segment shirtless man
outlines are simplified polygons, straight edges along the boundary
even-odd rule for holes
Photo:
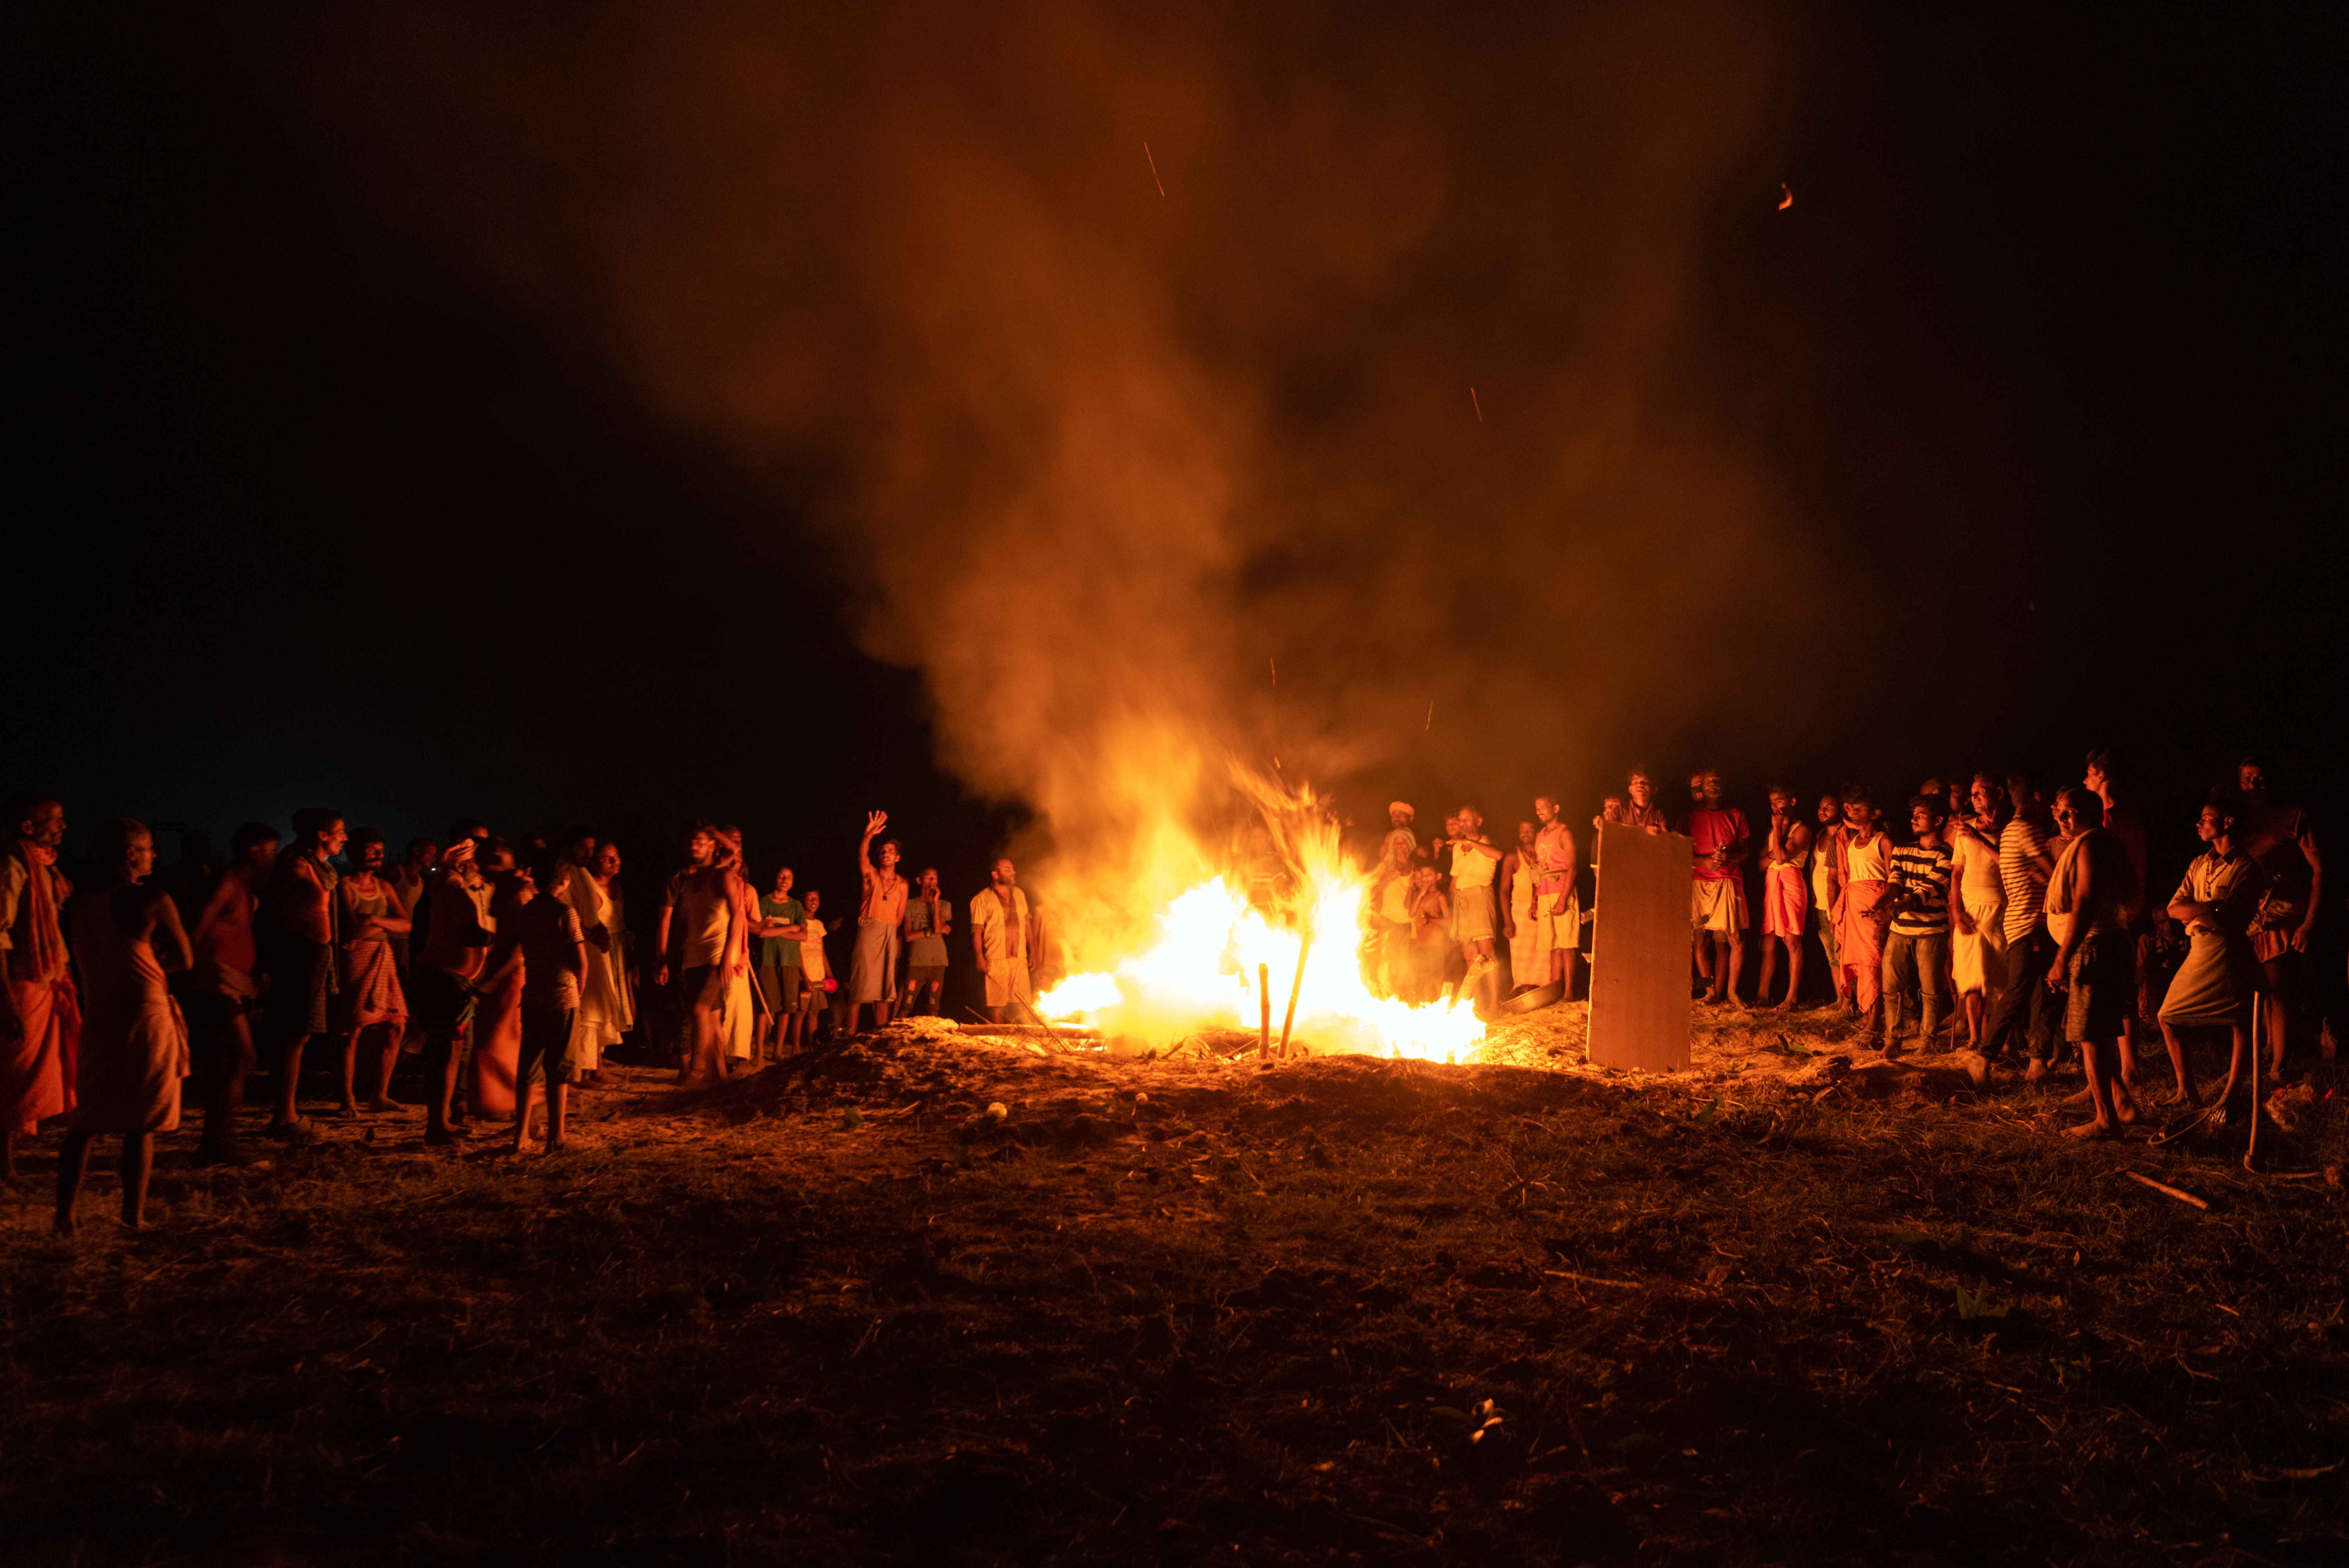
[[[1016,884],[1016,866],[1007,856],[995,861],[989,886],[968,901],[974,947],[978,970],[985,978],[988,1013],[991,1022],[1003,1023],[1006,1008],[1032,1000],[1030,957],[1040,949],[1040,933],[1024,893]],[[1024,1006],[1015,1023],[1026,1018]]]
[[[236,1147],[233,1116],[243,1102],[245,1080],[256,1063],[249,1020],[260,1008],[254,918],[271,877],[281,841],[277,831],[264,823],[245,823],[233,835],[231,862],[213,876],[202,895],[190,933],[194,961],[183,989],[183,1011],[194,1035],[205,1100],[205,1121],[197,1153],[199,1163],[247,1164]]]
[[[1576,887],[1578,859],[1575,839],[1563,819],[1563,801],[1554,794],[1537,797],[1534,807],[1539,825],[1534,844],[1536,919],[1547,923],[1543,934],[1548,948],[1549,966],[1547,981],[1562,985],[1561,1002],[1573,1000],[1581,923]]]
[[[2103,802],[2085,786],[2070,786],[2060,790],[2052,812],[2062,847],[2046,888],[2044,906],[2057,946],[2044,980],[2049,990],[2064,998],[2064,1035],[2080,1049],[2093,1113],[2092,1120],[2065,1130],[2075,1139],[2100,1138],[2137,1119],[2128,1086],[2101,1052],[2118,1044],[2124,1019],[2135,1011],[2137,995],[2132,925],[2144,902],[2142,887],[2122,839],[2102,825]]]
[[[467,1129],[451,1123],[450,1106],[463,1057],[460,1043],[468,1036],[481,996],[480,980],[496,933],[490,907],[494,890],[475,863],[476,839],[467,834],[457,838],[440,858],[439,872],[427,896],[426,907],[431,911],[427,935],[411,966],[409,1000],[427,1032],[424,1057],[428,1145],[443,1146],[466,1134]]]
[[[69,1074],[77,1040],[75,991],[60,915],[73,888],[55,865],[67,827],[62,805],[47,796],[26,794],[9,798],[0,818],[0,953],[6,973],[0,989],[0,1183],[15,1180],[15,1145],[34,1133],[40,1120],[70,1109],[74,1088]]]
[[[1798,815],[1798,798],[1789,785],[1775,784],[1768,790],[1770,817],[1764,854],[1764,932],[1761,969],[1756,996],[1757,1006],[1792,1012],[1797,1004],[1806,956],[1805,934],[1808,924],[1810,852],[1814,834]],[[1777,956],[1782,946],[1785,954],[1787,989],[1781,1003],[1768,1004]]]
[[[2273,798],[2273,768],[2264,758],[2252,755],[2239,764],[2238,780],[2242,804],[2236,841],[2266,877],[2268,888],[2248,934],[2259,968],[2271,1073],[2281,1075],[2285,1058],[2291,1018],[2301,975],[2323,899],[2324,881],[2321,850],[2305,810]]]
[[[308,808],[295,813],[290,852],[277,859],[259,912],[264,957],[272,980],[264,1008],[264,1028],[274,1047],[275,1105],[268,1129],[271,1137],[299,1138],[303,1123],[296,1103],[303,1049],[308,1038],[329,1032],[330,1006],[336,989],[334,897],[339,878],[331,862],[347,840],[343,815],[325,808]]]
[[[657,986],[669,982],[668,944],[673,914],[678,915],[683,944],[678,971],[682,996],[689,1010],[691,1028],[687,1058],[680,1068],[679,1084],[693,1088],[722,1079],[726,1075],[720,1030],[726,989],[735,975],[748,973],[747,934],[756,917],[735,892],[740,881],[728,857],[721,859],[719,830],[698,822],[688,835],[686,868],[668,879],[657,925],[657,950],[663,955],[654,976]]]
[[[1843,900],[1847,869],[1846,851],[1848,841],[1840,794],[1831,791],[1823,795],[1816,808],[1813,835],[1814,855],[1811,872],[1812,923],[1827,962],[1838,1007],[1853,1009],[1851,981],[1841,962]]]

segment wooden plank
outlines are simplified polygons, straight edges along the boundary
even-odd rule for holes
[[[1599,1066],[1650,1071],[1684,1071],[1690,1064],[1692,842],[1684,835],[1654,833],[1609,822],[1600,827],[1599,897],[1591,965],[1588,1038],[1590,1061]]]

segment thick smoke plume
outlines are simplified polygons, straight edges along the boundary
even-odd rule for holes
[[[1707,415],[1706,367],[1692,361],[1701,246],[1723,211],[1775,205],[1746,144],[1772,88],[1772,31],[1735,7],[1538,7],[1514,20],[1437,7],[1030,5],[879,8],[642,5],[389,11],[344,35],[309,88],[351,128],[389,197],[559,330],[608,357],[662,418],[721,437],[832,543],[866,647],[925,673],[946,762],[981,791],[1030,803],[1056,858],[1098,884],[1145,875],[1227,798],[1227,758],[1326,782],[1405,777],[1454,791],[1588,781],[1658,737],[1658,707],[1706,717],[1689,670],[1723,658],[1719,617],[1759,587],[1798,614],[1805,588],[1755,577],[1771,508],[1752,465]]]

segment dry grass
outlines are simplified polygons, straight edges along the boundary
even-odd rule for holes
[[[1225,1561],[2339,1563],[2349,1530],[2349,1323],[2344,1323],[2344,1202],[2336,1186],[2245,1176],[2237,1146],[2065,1146],[2049,1097],[1957,1095],[1826,1068],[1834,1029],[1708,1019],[1692,1074],[1641,1080],[1561,1070],[1578,1024],[1561,1015],[1510,1029],[1485,1065],[1450,1068],[1330,1057],[1265,1068],[1198,1058],[1129,1065],[902,1030],[680,1101],[647,1072],[593,1099],[577,1151],[554,1160],[428,1154],[408,1120],[292,1152],[265,1172],[206,1173],[167,1155],[148,1233],[119,1233],[97,1179],[78,1243],[46,1238],[45,1191],[11,1203],[0,1265],[0,1499],[15,1563]],[[2319,1113],[2292,1158],[2340,1161],[2341,1119]],[[2209,1198],[2206,1214],[2127,1181],[2131,1168]]]

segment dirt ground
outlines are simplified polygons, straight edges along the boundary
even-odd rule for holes
[[[917,1021],[685,1097],[647,1068],[585,1096],[572,1152],[512,1159],[492,1128],[459,1156],[423,1148],[417,1112],[341,1124],[250,1171],[192,1168],[190,1132],[168,1139],[146,1232],[116,1225],[110,1140],[100,1143],[77,1240],[47,1234],[55,1132],[0,1212],[0,1512],[13,1563],[2339,1563],[2349,1549],[2349,1351],[2338,1068],[2305,1063],[2247,1174],[2244,1124],[2083,1147],[2056,1137],[2075,1078],[2028,1090],[1999,1073],[1982,1092],[1955,1057],[1891,1065],[1852,1052],[1840,1022],[1702,1013],[1690,1072],[1628,1078],[1588,1068],[1578,1006],[1500,1026],[1476,1062],[1454,1067],[1329,1056],[1266,1065],[1193,1048],[1149,1061]],[[2131,1180],[2132,1171],[2200,1198],[2199,1209]]]

